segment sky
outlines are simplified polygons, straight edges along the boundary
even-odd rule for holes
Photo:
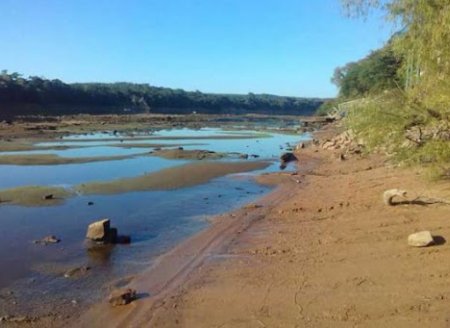
[[[366,19],[349,19],[343,14],[339,0],[0,0],[0,69],[21,73],[25,76],[34,75],[60,79],[66,82],[111,82],[124,81],[216,93],[261,93],[305,97],[333,97],[338,92],[330,80],[335,67],[360,59],[386,42],[393,30],[377,13]]]

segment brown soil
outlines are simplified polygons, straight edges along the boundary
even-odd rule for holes
[[[152,268],[130,282],[129,286],[137,289],[141,296],[138,300],[125,307],[111,309],[106,303],[98,304],[72,324],[76,326],[102,327],[107,321],[109,327],[373,327],[448,327],[450,318],[450,291],[447,287],[450,269],[450,246],[444,242],[450,235],[449,206],[440,204],[427,206],[409,205],[387,206],[383,204],[382,194],[386,189],[399,188],[408,190],[413,198],[417,195],[445,198],[450,198],[449,182],[425,183],[419,171],[393,168],[380,156],[350,156],[344,161],[339,161],[339,153],[310,146],[299,154],[299,175],[280,174],[261,177],[268,183],[274,183],[278,177],[283,182],[274,193],[252,206],[241,209],[218,218],[211,228],[189,240],[162,257]],[[437,237],[438,245],[426,248],[412,248],[407,245],[407,235],[420,230],[429,230]]]

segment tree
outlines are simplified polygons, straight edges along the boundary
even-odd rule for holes
[[[380,145],[398,155],[401,154],[406,161],[437,166],[440,173],[450,178],[450,26],[450,0],[341,0],[349,16],[365,16],[373,9],[377,8],[385,12],[386,16],[400,25],[399,32],[393,36],[391,44],[396,57],[403,59],[395,77],[403,81],[403,92],[391,94],[373,101],[367,101],[360,111],[353,111],[348,122],[354,131],[360,131],[360,136],[373,141],[373,145]],[[382,60],[374,66],[387,66],[394,63]],[[352,77],[349,72],[345,75],[345,79]]]

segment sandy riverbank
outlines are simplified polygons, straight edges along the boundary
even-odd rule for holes
[[[449,321],[450,292],[447,287],[450,264],[448,260],[450,247],[447,243],[426,248],[410,248],[405,240],[410,233],[427,229],[435,235],[450,238],[449,206],[445,205],[418,206],[414,205],[385,206],[380,198],[385,189],[400,188],[408,190],[411,198],[420,195],[444,198],[450,198],[449,183],[429,183],[424,181],[419,170],[392,168],[383,157],[354,155],[343,161],[339,161],[339,153],[313,146],[300,152],[299,175],[277,174],[260,178],[274,184],[278,179],[283,182],[274,193],[257,203],[263,206],[250,206],[218,218],[211,228],[192,238],[161,258],[158,264],[130,282],[130,286],[136,288],[143,297],[127,306],[120,308],[111,308],[105,304],[98,304],[75,322],[74,326],[88,324],[92,327],[100,327],[107,321],[110,327],[406,327],[445,327]]]

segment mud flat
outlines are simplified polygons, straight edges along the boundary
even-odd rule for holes
[[[215,178],[229,174],[251,171],[264,168],[270,165],[270,162],[231,162],[227,163],[219,162],[204,162],[188,164],[166,169],[153,173],[134,178],[123,179],[107,182],[95,182],[83,184],[76,187],[76,190],[83,194],[111,194],[135,191],[152,190],[166,190],[192,186],[203,183]]]
[[[4,190],[0,192],[0,205],[6,204],[9,205],[36,206],[44,206],[57,205],[63,202],[67,198],[73,195],[71,191],[58,187],[36,186],[24,186],[26,187],[21,187]]]
[[[422,194],[450,198],[449,182],[430,183],[425,181],[418,170],[394,168],[381,156],[346,155],[345,160],[340,160],[342,150],[326,150],[318,146],[311,146],[299,153],[299,172],[295,175],[281,173],[260,178],[269,183],[282,182],[275,192],[255,204],[220,217],[212,227],[192,238],[159,259],[158,263],[128,284],[144,295],[128,306],[113,309],[104,303],[96,305],[74,322],[74,326],[100,327],[107,320],[112,327],[344,327],[352,326],[369,327],[446,327],[449,319],[450,293],[447,288],[450,269],[450,248],[444,240],[450,236],[449,206],[442,204],[423,206],[408,204],[389,207],[382,202],[382,194],[386,189],[399,188],[409,190],[412,197]],[[429,230],[442,241],[428,248],[414,248],[407,245],[407,235],[420,230]],[[328,130],[329,135],[335,134],[335,130]]]

